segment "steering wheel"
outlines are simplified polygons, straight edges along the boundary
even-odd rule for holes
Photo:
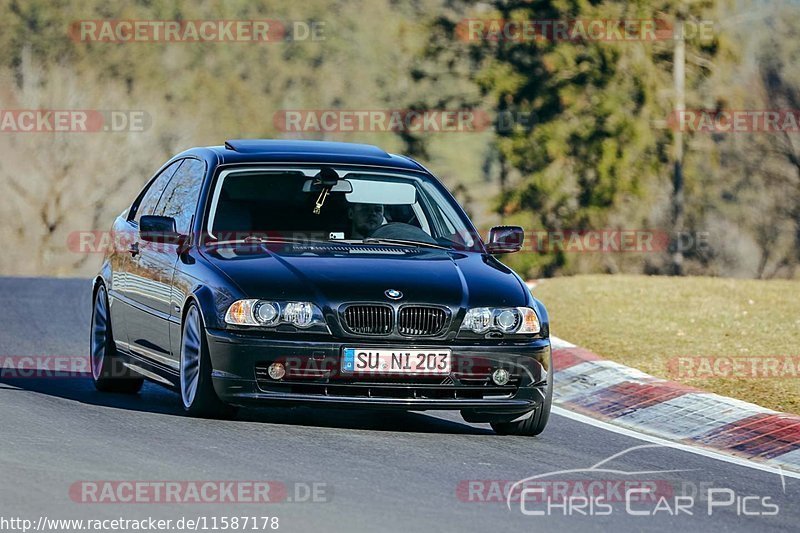
[[[377,228],[369,237],[390,239],[405,240],[423,242],[431,244],[438,244],[436,240],[434,239],[424,231],[418,227],[410,224],[399,222],[391,222]]]

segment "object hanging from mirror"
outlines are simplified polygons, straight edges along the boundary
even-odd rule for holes
[[[331,189],[326,186],[320,193],[316,201],[315,206],[313,210],[313,214],[319,215],[326,199]]]
[[[322,189],[315,203],[313,214],[319,215],[327,197],[331,190],[338,182],[340,178],[337,172],[333,168],[325,166],[321,168],[319,173],[314,178],[313,186],[321,186]]]

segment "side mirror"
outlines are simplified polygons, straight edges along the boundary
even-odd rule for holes
[[[524,236],[523,228],[518,226],[497,226],[490,229],[488,241],[485,246],[488,253],[493,254],[513,253],[519,251],[522,247]]]
[[[140,220],[139,225],[139,233],[141,241],[155,242],[173,244],[180,244],[182,236],[177,232],[175,219],[171,217],[158,216],[152,215],[143,215]]]

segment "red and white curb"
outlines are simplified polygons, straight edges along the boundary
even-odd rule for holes
[[[555,372],[554,389],[554,403],[559,407],[624,428],[682,444],[700,447],[758,462],[777,468],[800,472],[800,416],[777,412],[751,403],[703,391],[675,382],[655,377],[630,367],[608,360],[556,337],[551,337]]]

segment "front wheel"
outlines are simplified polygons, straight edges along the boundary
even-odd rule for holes
[[[553,385],[551,376],[544,399],[540,406],[536,408],[530,416],[526,419],[514,422],[491,422],[491,427],[497,434],[502,435],[535,436],[543,432],[548,422],[552,404]]]
[[[211,364],[205,330],[198,308],[195,304],[191,304],[185,316],[182,331],[180,367],[180,390],[183,407],[187,413],[193,416],[205,418],[228,418],[234,416],[236,412],[236,408],[221,401],[214,390],[211,375]]]
[[[101,285],[96,291],[91,321],[90,360],[93,382],[98,391],[132,394],[137,393],[143,386],[143,378],[134,376],[122,363],[117,353],[112,330],[108,299],[105,287]]]

